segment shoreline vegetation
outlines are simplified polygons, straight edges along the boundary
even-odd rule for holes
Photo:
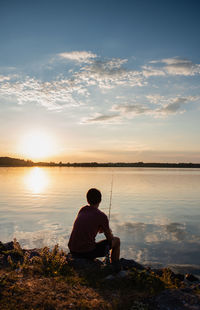
[[[200,302],[200,280],[191,274],[176,274],[168,268],[157,269],[153,269],[144,266],[132,260],[120,259],[121,271],[116,272],[113,268],[112,264],[107,265],[99,260],[90,261],[85,259],[75,259],[55,245],[51,250],[47,247],[40,249],[22,249],[19,243],[14,238],[14,241],[5,243],[0,242],[0,305],[1,310],[7,309],[41,309],[49,310],[58,309],[109,310],[113,309],[140,310],[198,310]]]
[[[72,163],[69,162],[65,163],[61,162],[57,163],[53,162],[34,162],[30,160],[26,160],[22,159],[7,157],[0,157],[0,167],[133,167],[154,168],[200,168],[200,163],[152,163],[136,162],[132,163],[128,162],[119,162],[111,163],[113,162],[103,163],[92,162]]]

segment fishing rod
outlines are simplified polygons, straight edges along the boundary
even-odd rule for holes
[[[113,186],[113,180],[114,178],[112,173],[111,185],[110,194],[109,209],[109,214],[108,218],[110,222],[111,207],[112,205],[112,200]]]

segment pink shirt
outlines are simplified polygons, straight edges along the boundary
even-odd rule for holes
[[[86,206],[82,208],[81,208],[75,221],[68,245],[69,248],[71,252],[74,252],[79,253],[92,251],[95,247],[95,238],[100,228],[101,227],[103,231],[107,231],[109,228],[109,224],[107,216],[101,211],[97,208],[90,206]]]

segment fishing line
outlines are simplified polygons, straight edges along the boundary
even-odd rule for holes
[[[110,222],[111,207],[112,205],[112,200],[113,186],[113,180],[114,178],[112,173],[111,185],[110,194],[109,209],[109,214],[108,218]]]

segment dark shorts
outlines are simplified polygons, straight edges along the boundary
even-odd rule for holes
[[[103,257],[107,255],[109,251],[112,247],[112,242],[111,242],[107,240],[102,240],[102,241],[95,243],[95,249],[89,252],[79,253],[71,252],[72,256],[75,257],[80,258],[93,259],[99,257]]]

